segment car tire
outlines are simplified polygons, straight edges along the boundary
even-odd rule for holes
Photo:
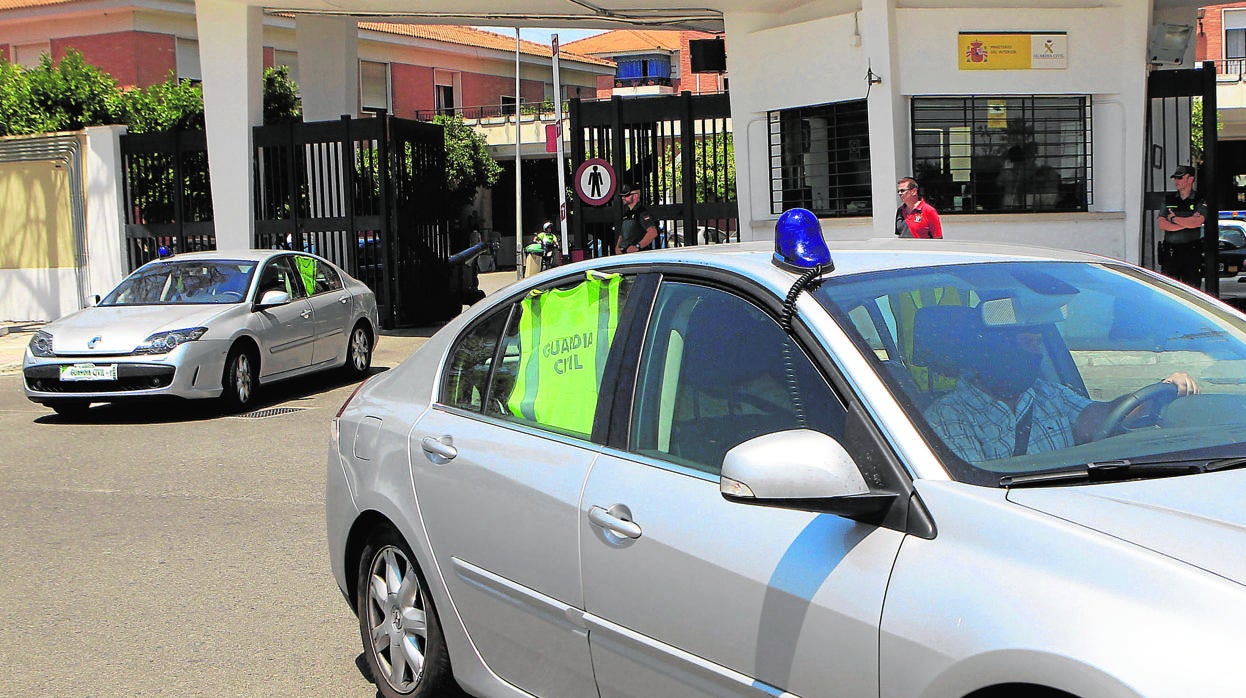
[[[372,337],[366,325],[362,322],[355,325],[348,340],[347,354],[344,368],[349,375],[354,378],[366,377],[370,371],[372,359]]]
[[[426,584],[406,543],[390,528],[373,535],[360,556],[356,589],[356,606],[361,637],[369,673],[380,694],[388,698],[428,698],[432,696],[453,695],[457,690],[451,671],[444,636]]]
[[[90,406],[90,402],[81,400],[61,400],[48,404],[60,418],[75,419],[84,417],[88,413]]]
[[[258,386],[258,363],[252,351],[236,346],[230,352],[227,357],[224,370],[222,400],[229,411],[238,412],[248,407],[254,402],[256,390]]]

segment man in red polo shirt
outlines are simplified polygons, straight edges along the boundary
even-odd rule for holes
[[[897,182],[897,190],[901,203],[896,212],[896,234],[902,237],[925,238],[942,238],[942,230],[939,216],[935,208],[920,197],[917,181],[910,177],[904,177]]]

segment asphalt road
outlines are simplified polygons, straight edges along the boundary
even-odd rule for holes
[[[330,420],[357,384],[337,375],[303,378],[262,390],[257,408],[290,408],[294,411],[261,418],[224,416],[211,403],[179,402],[134,406],[97,405],[83,421],[69,423],[23,397],[19,375],[0,375],[0,433],[5,435],[0,461],[0,696],[376,696],[364,673],[357,623],[330,574],[324,530],[323,496]],[[423,342],[431,329],[381,337],[374,360],[375,372],[397,364]]]

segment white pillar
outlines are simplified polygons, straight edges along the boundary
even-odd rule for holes
[[[356,20],[348,17],[297,15],[296,29],[299,70],[303,80],[300,84],[304,122],[338,120],[344,113],[355,117],[359,112],[358,32]]]
[[[123,207],[122,181],[123,169],[119,139],[127,130],[125,126],[97,126],[85,128],[85,223],[89,286],[86,291],[88,295],[105,295],[126,275],[127,269]]]
[[[206,131],[217,247],[222,250],[251,248],[254,240],[254,208],[251,128],[262,123],[262,9],[231,0],[195,0],[204,97]]]
[[[897,72],[900,37],[896,36],[895,0],[863,0],[860,21],[863,49],[868,60],[867,67],[877,83],[870,85],[867,103],[869,119],[873,232],[875,236],[893,235],[895,212],[898,202],[895,192],[896,181],[901,177],[910,175],[911,163],[906,106]]]

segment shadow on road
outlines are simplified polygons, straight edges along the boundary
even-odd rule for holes
[[[254,400],[245,413],[228,412],[219,400],[189,400],[167,397],[135,398],[121,402],[96,404],[82,415],[64,416],[49,412],[36,418],[33,422],[41,424],[122,424],[179,423],[210,420],[227,417],[236,417],[329,393],[342,387],[360,383],[359,379],[350,376],[343,371],[338,370],[313,374],[258,387]],[[369,377],[382,373],[389,368],[372,366]]]

